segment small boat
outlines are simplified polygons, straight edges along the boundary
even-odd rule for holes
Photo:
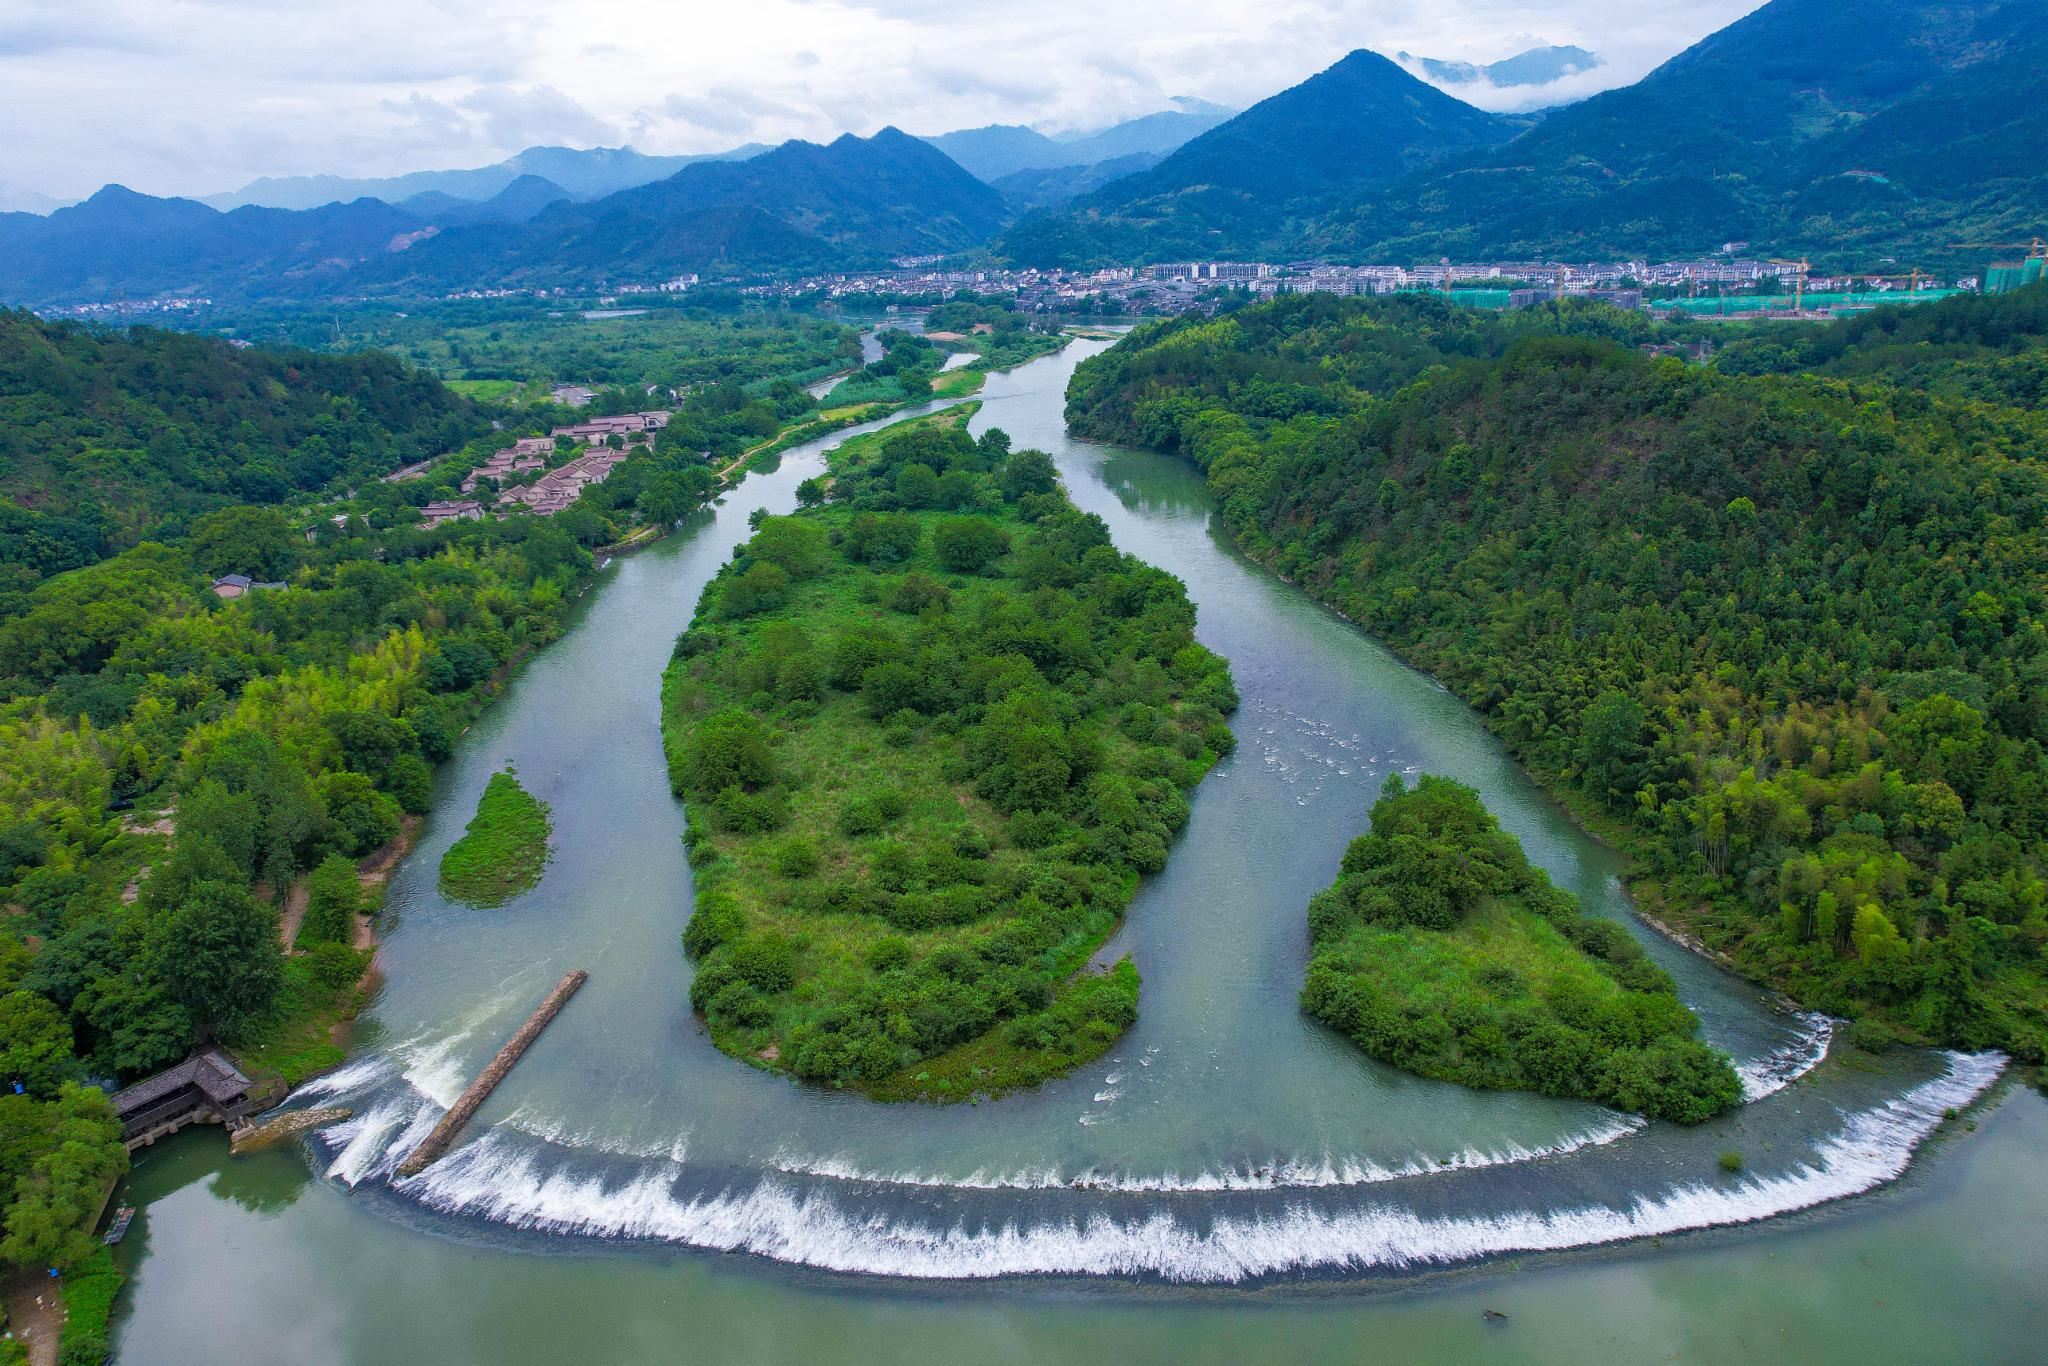
[[[131,1206],[118,1207],[112,1222],[101,1240],[105,1246],[112,1246],[119,1243],[125,1235],[137,1212],[136,1208]]]

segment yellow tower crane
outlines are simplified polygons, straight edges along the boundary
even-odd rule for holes
[[[1807,278],[1810,270],[1810,263],[1806,258],[1795,261],[1791,260],[1771,260],[1768,264],[1782,266],[1794,266],[1798,268],[1798,273],[1795,278],[1795,314],[1803,315],[1803,301]]]

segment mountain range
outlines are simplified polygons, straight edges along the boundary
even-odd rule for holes
[[[493,199],[521,179],[537,176],[576,198],[595,198],[665,178],[693,163],[712,160],[743,160],[768,149],[763,144],[749,144],[726,151],[704,155],[660,156],[642,154],[629,147],[578,149],[554,146],[533,146],[503,161],[480,168],[415,172],[389,178],[350,178],[327,175],[260,178],[235,191],[201,197],[200,202],[224,211],[247,205],[296,209],[309,209],[368,197],[396,205],[430,193],[458,200],[479,202]]]
[[[39,304],[166,294],[242,297],[306,297],[346,290],[431,290],[521,282],[595,282],[695,271],[709,274],[879,265],[894,255],[958,252],[988,240],[1009,218],[1002,196],[923,141],[887,127],[869,139],[843,136],[826,147],[796,140],[745,161],[701,160],[662,180],[584,203],[567,198],[553,181],[524,176],[481,205],[429,192],[395,207],[373,197],[301,211],[245,206],[223,213],[194,200],[153,198],[116,186],[51,215],[0,214],[0,296]]]
[[[2048,122],[2043,90],[2048,41],[2040,0],[1775,0],[1659,67],[1638,83],[1556,111],[1512,141],[1400,181],[1363,186],[1352,204],[1300,239],[1304,248],[1354,256],[1450,255],[1455,258],[1669,254],[1703,250],[1730,239],[1767,243],[1781,256],[1807,251],[1869,255],[1935,252],[1962,242],[2038,231],[2048,176],[2038,153]]]
[[[992,183],[1022,171],[1090,167],[1140,156],[1161,157],[1233,117],[1232,109],[1183,97],[1174,109],[1132,119],[1095,132],[1050,136],[1020,125],[995,125],[932,136],[926,139],[973,174]]]
[[[1360,187],[1389,182],[1468,149],[1507,142],[1525,123],[1481,111],[1422,82],[1383,56],[1361,49],[1301,84],[1275,95],[1176,150],[1152,168],[1110,183],[1077,201],[1066,214],[1029,216],[1004,242],[1005,254],[1021,262],[1050,266],[1081,257],[1268,255],[1296,239],[1324,216],[1354,199]]]
[[[1886,257],[1983,260],[1989,242],[2038,234],[2048,183],[2038,150],[2048,129],[2048,35],[2039,0],[1775,0],[1627,86],[1536,117],[1488,114],[1432,86],[1391,60],[1363,51],[1233,117],[1201,105],[1064,140],[1001,125],[925,140],[888,128],[872,137],[789,143],[746,159],[696,159],[660,179],[590,198],[603,175],[644,175],[658,158],[537,148],[512,160],[530,166],[481,199],[404,178],[383,186],[399,203],[367,197],[301,211],[150,198],[115,186],[48,216],[0,212],[0,299],[37,305],[177,293],[280,298],[654,278],[688,270],[714,277],[878,265],[895,256],[983,251],[991,262],[1073,266],[1191,258],[1379,260],[1676,257],[1747,240],[1759,256],[1810,253],[1846,268],[1871,269]],[[1168,146],[1204,120],[1220,120],[1193,138]],[[1058,155],[1076,163],[1018,166]]]
[[[954,253],[984,242],[1009,219],[1002,195],[923,141],[888,127],[866,139],[845,135],[826,146],[795,140],[745,161],[700,161],[665,179],[587,203],[557,202],[520,225],[483,223],[446,229],[370,264],[367,273],[385,285],[427,288],[461,284],[633,278],[684,270],[712,273],[826,268],[884,263],[891,256]]]
[[[1395,60],[1433,82],[1452,85],[1484,84],[1503,89],[1540,86],[1605,65],[1599,55],[1578,46],[1552,46],[1527,50],[1505,59],[1484,65],[1419,57],[1402,51]]]
[[[1064,211],[1028,215],[995,248],[999,258],[1041,264],[1204,256],[1316,256],[1359,261],[1656,256],[1710,251],[1737,239],[1783,255],[1811,251],[1868,268],[1885,256],[1954,256],[1962,245],[2039,233],[2048,177],[2037,151],[2048,132],[2048,37],[2039,0],[1774,0],[1629,85],[1529,120],[1487,115],[1427,86],[1393,63],[1358,52],[1308,82],[1259,104],[1145,171],[1085,196]]]

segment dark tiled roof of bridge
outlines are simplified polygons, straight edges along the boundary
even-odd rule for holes
[[[135,1113],[189,1085],[195,1085],[218,1105],[227,1105],[243,1097],[253,1084],[219,1049],[207,1049],[166,1070],[117,1092],[111,1099],[117,1115],[124,1116]]]

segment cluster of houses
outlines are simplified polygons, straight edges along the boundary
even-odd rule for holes
[[[550,439],[567,438],[576,441],[598,442],[613,434],[629,438],[637,435],[648,434],[666,428],[672,413],[665,411],[648,411],[617,416],[593,418],[583,422],[554,429]]]
[[[1212,292],[1220,287],[1242,288],[1257,298],[1313,293],[1359,296],[1463,287],[1500,289],[1504,306],[1509,290],[1526,289],[1526,302],[1539,302],[1562,293],[1646,307],[1645,288],[1724,294],[1756,293],[1775,285],[1789,292],[1800,265],[1744,257],[1747,242],[1729,242],[1716,257],[1656,262],[1641,259],[1591,262],[1524,260],[1347,265],[1326,262],[1180,261],[1092,270],[947,270],[924,258],[901,258],[896,270],[830,274],[745,287],[751,295],[782,298],[893,295],[944,299],[963,292],[1013,298],[1020,310],[1046,312],[1101,310],[1129,313],[1172,313],[1211,306]],[[1928,275],[1894,267],[1892,273],[1805,279],[1806,293],[1835,289],[1927,297]],[[1960,289],[1977,288],[1976,278],[1955,280]]]
[[[507,491],[500,502],[524,504],[538,515],[552,515],[573,504],[585,488],[604,481],[627,454],[626,446],[651,441],[653,433],[667,427],[671,414],[666,411],[651,411],[602,417],[554,429],[546,436],[522,437],[492,455],[463,478],[461,492],[472,495],[484,479],[501,485],[511,476],[531,471],[547,471],[533,482]],[[453,521],[479,519],[483,514],[482,502],[473,498],[431,501],[421,508],[421,524],[427,528]],[[563,444],[587,444],[591,449],[556,469],[547,472],[548,458]],[[421,477],[434,462],[426,462],[386,477],[393,480]],[[609,438],[620,437],[621,449],[611,449]]]
[[[473,493],[480,480],[487,478],[499,483],[512,473],[545,468],[548,456],[556,449],[553,437],[538,436],[517,439],[512,446],[493,453],[484,463],[471,471],[461,482],[461,492]]]
[[[543,475],[532,484],[513,489],[501,499],[502,504],[523,503],[537,515],[548,516],[561,511],[574,503],[586,487],[604,482],[614,467],[627,457],[627,451],[598,446],[562,466]]]

